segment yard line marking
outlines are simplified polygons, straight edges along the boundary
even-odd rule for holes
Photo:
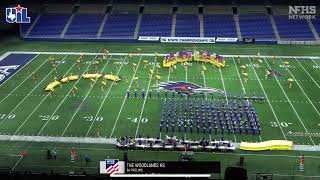
[[[64,135],[66,132],[68,128],[72,122],[74,118],[80,109],[82,105],[85,101],[93,88],[95,85],[97,81],[98,80],[96,80],[91,87],[85,96],[75,112],[74,113],[72,117],[66,127],[61,135],[61,136],[65,136]],[[108,60],[106,64],[104,66],[101,72],[105,69],[110,61],[110,59],[113,57],[111,56]],[[95,58],[98,57],[97,55]]]
[[[105,101],[107,98],[110,92],[110,91],[112,88],[114,84],[114,81],[113,81],[109,89],[108,90],[108,91],[105,97],[98,110],[95,116],[94,117],[94,118],[87,132],[85,137],[87,137],[93,125],[96,120],[96,119],[102,108],[105,102]],[[117,74],[116,74],[118,77],[118,73],[119,74],[121,70],[123,65],[127,58],[127,55],[121,64],[120,69],[119,67]]]
[[[67,98],[68,96],[72,91],[72,90],[78,83],[82,77],[81,75],[79,78],[72,87],[64,98],[57,107],[52,114],[51,114],[49,119],[40,130],[37,135],[39,135],[46,126],[50,121],[54,115],[58,110]],[[92,64],[93,63],[90,63],[87,67],[85,71],[87,71]],[[99,56],[95,56],[91,62],[94,62],[94,60]]]
[[[152,73],[150,76],[149,82],[146,93],[146,96],[145,96],[142,108],[139,118],[138,124],[136,130],[135,134],[135,138],[137,138],[137,135],[139,128],[141,120],[143,114],[146,101],[148,96],[147,97],[148,93],[152,79]],[[154,71],[155,65],[157,61],[157,57],[155,57],[153,68],[153,72]]]
[[[10,172],[14,172],[13,171],[17,166],[20,162],[24,156],[22,155],[21,155],[17,162],[15,164],[12,168]]]
[[[225,86],[223,77],[222,72],[220,67],[219,69],[220,75],[222,82],[223,87],[225,96],[225,99],[227,103],[227,105],[229,105],[229,101],[228,100]],[[234,139],[237,144],[237,140],[235,134],[232,135],[234,135]]]
[[[112,131],[110,135],[110,139],[111,138],[113,134],[118,121],[121,113],[122,113],[122,110],[127,99],[127,97],[126,95],[123,101],[120,109],[118,114],[114,125]],[[139,67],[142,57],[142,56],[141,54],[140,59],[138,63],[137,67],[134,72],[133,77],[132,75],[131,81],[128,88],[129,89],[131,88],[134,78]]]
[[[245,88],[243,84],[242,78],[241,77],[237,66],[235,62],[234,58],[232,58],[233,60],[234,65],[235,65],[238,76],[242,87],[243,92],[246,94],[247,94]],[[259,134],[259,138],[262,143],[262,139],[260,135]],[[246,100],[249,105],[250,103],[248,99],[247,98]]]
[[[41,83],[53,72],[53,68],[42,80],[38,83],[37,84],[22,100],[10,111],[7,115],[0,123],[0,126],[8,117],[8,116],[12,114],[26,99],[30,96],[32,92],[36,90]],[[61,61],[65,59],[68,55],[66,55]],[[61,65],[59,64],[58,64],[57,67]]]
[[[6,99],[21,86],[25,81],[31,77],[33,73],[39,70],[53,55],[51,55],[48,59],[41,64],[38,68],[31,73],[29,73],[31,74],[22,81],[24,82],[22,82],[17,86],[4,98],[0,101],[0,104]],[[4,82],[0,85],[0,87],[12,77],[16,75],[17,75],[18,72],[23,69],[23,67],[26,67],[24,66],[28,65],[29,62],[34,61],[32,60],[39,56],[39,54],[37,54],[37,55],[25,65],[17,71],[17,72]]]
[[[275,76],[276,81],[280,87],[284,94],[287,100],[291,106],[295,113],[302,125],[306,132],[309,133],[305,126],[296,110],[292,104],[291,101],[285,92],[283,88],[278,80],[277,76],[276,78]],[[264,58],[264,60],[269,68],[270,70],[271,68],[266,60]],[[309,137],[310,139],[313,144],[314,146],[315,144],[312,138],[311,137],[310,135]],[[251,63],[251,62],[249,59],[250,63]]]
[[[320,66],[312,59],[314,58],[310,58],[311,60],[315,65]]]
[[[282,127],[280,125],[279,120],[274,110],[272,105],[271,104],[267,94],[261,82],[259,77],[258,77],[257,73],[252,64],[250,58],[248,58],[252,68],[253,68],[255,74],[262,90],[263,90],[264,94],[269,105],[271,109],[274,116],[275,117],[278,124],[283,135],[286,141],[287,139],[284,132],[283,131]]]
[[[320,114],[316,107],[315,107],[313,103],[303,89],[297,81],[296,83],[302,91],[305,96],[308,100],[309,102],[313,107],[317,113],[320,118]],[[290,74],[295,81],[296,81],[295,77],[293,75],[289,69],[290,68],[285,68]],[[309,73],[307,74],[313,79],[309,74]],[[280,59],[281,61],[283,60],[281,59]]]
[[[10,81],[8,80],[18,74],[19,70],[20,71],[26,66],[30,63],[37,57],[40,55],[38,54],[37,53],[35,57],[34,57],[25,64],[16,72],[2,83],[0,86],[0,87],[6,83],[8,81]],[[0,61],[3,60],[2,58]],[[43,65],[46,61],[42,64]],[[23,83],[26,79],[22,82]],[[52,56],[51,54],[50,58]],[[21,85],[20,83],[19,87]],[[0,104],[2,102],[1,100]],[[29,76],[30,77],[32,74]]]
[[[17,135],[16,134],[29,119],[38,109],[40,106],[46,99],[49,95],[48,93],[36,107],[23,122],[14,133],[13,135]],[[76,64],[76,61],[63,76],[63,77],[67,75],[73,68]]]
[[[304,67],[305,66],[301,66],[303,65],[295,58],[295,59],[304,70],[312,80],[317,86],[319,89],[320,87],[319,85],[314,79]]]

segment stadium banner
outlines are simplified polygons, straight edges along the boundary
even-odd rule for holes
[[[161,37],[160,40],[160,42],[167,43],[215,43],[215,38],[213,37],[202,37],[204,38],[198,37]]]
[[[243,43],[255,43],[255,38],[243,38]]]
[[[158,42],[160,38],[161,37],[151,36],[139,36],[138,40],[141,41],[149,41]]]
[[[238,40],[238,38],[230,38],[218,37],[217,39],[216,37],[216,42],[237,42]]]
[[[10,55],[1,60],[0,61],[0,85],[4,83],[6,81],[17,72],[25,65],[33,60],[37,55],[38,54],[10,54]]]

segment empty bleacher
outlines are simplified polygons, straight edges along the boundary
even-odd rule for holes
[[[269,16],[268,16],[264,14],[255,14],[245,15],[241,14],[239,17],[241,34],[243,38],[261,38],[263,39],[272,38],[270,39],[275,38],[275,35],[273,30],[272,27]]]
[[[73,19],[65,35],[68,36],[73,36],[90,37],[94,37],[97,35],[98,31],[103,19],[104,15],[105,14],[95,14],[91,13],[89,14],[85,14],[81,13],[83,14],[76,14]]]
[[[110,14],[104,26],[102,34],[102,37],[108,37],[127,38],[133,38],[136,24],[138,15],[136,14]]]
[[[200,26],[199,19],[198,15],[182,14],[177,14],[176,23],[176,31],[175,33],[176,37],[200,37]]]
[[[311,20],[316,30],[320,37],[320,16],[317,16],[316,19]]]
[[[278,16],[274,16],[274,19],[280,36],[281,40],[315,40],[310,28],[306,20],[304,19],[290,19],[289,20],[288,15],[282,15]]]
[[[59,36],[63,30],[71,14],[64,14],[58,13],[60,14],[54,13],[49,13],[47,14],[41,15],[40,19],[39,20],[32,30],[30,34],[30,36],[41,36],[45,37],[52,36]]]
[[[172,19],[172,15],[166,14],[143,14],[142,19],[140,26],[139,36],[170,36],[171,34]]]
[[[234,19],[233,20],[233,15],[224,15],[218,14],[216,15],[205,15],[204,18],[204,36],[207,37],[237,37],[236,29]]]

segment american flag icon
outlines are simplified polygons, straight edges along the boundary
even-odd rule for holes
[[[107,159],[106,162],[106,172],[111,175],[115,173],[119,172],[119,160],[117,159]]]

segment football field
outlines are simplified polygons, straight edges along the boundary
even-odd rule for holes
[[[35,161],[23,160],[19,153],[24,150],[36,154],[39,148],[44,155],[46,148],[58,147],[60,152],[65,152],[64,158],[57,164],[49,163],[47,169],[53,168],[58,169],[62,172],[67,169],[86,168],[95,172],[96,165],[84,167],[80,163],[69,165],[68,152],[71,146],[77,146],[81,152],[81,148],[94,151],[91,154],[96,161],[106,158],[105,153],[111,156],[116,152],[108,143],[121,136],[148,136],[165,138],[166,134],[164,130],[160,133],[159,128],[161,112],[165,97],[165,93],[161,90],[158,98],[157,92],[159,84],[180,82],[196,84],[201,87],[212,88],[231,94],[232,98],[227,98],[217,94],[205,94],[204,100],[210,102],[224,101],[232,103],[234,94],[237,96],[236,103],[245,101],[238,99],[239,95],[247,94],[250,98],[254,94],[265,97],[264,101],[252,101],[255,111],[259,117],[261,129],[261,134],[223,132],[219,129],[217,134],[197,132],[190,133],[178,132],[176,127],[174,134],[178,138],[194,139],[209,138],[221,139],[221,137],[234,143],[247,142],[257,142],[271,140],[290,140],[296,145],[320,145],[320,102],[319,93],[320,61],[318,57],[310,56],[278,56],[274,62],[273,55],[261,55],[260,67],[257,67],[256,53],[241,54],[239,63],[237,54],[224,55],[226,67],[221,69],[205,63],[206,70],[204,74],[201,73],[203,63],[193,62],[186,69],[180,63],[172,72],[167,68],[160,68],[158,75],[156,71],[157,62],[162,64],[164,54],[157,56],[153,53],[140,52],[130,53],[122,50],[121,53],[110,53],[105,60],[101,60],[102,54],[98,52],[38,52],[25,51],[9,51],[2,56],[0,62],[11,56],[14,60],[12,65],[20,59],[27,59],[25,65],[0,85],[0,137],[3,141],[2,146],[3,150],[0,157],[12,169],[21,169],[30,168],[38,170],[45,161],[41,158]],[[112,74],[122,77],[120,82],[107,81],[106,86],[102,85],[101,79],[94,81],[82,78],[83,72],[93,73],[97,70],[102,74]],[[66,83],[55,88],[51,95],[45,89],[50,82],[71,75],[80,75],[80,79]],[[255,163],[255,157],[268,163],[268,172],[272,171],[272,167],[279,162],[270,160],[272,153],[264,157],[248,156],[252,158],[251,168],[258,167]],[[291,157],[290,153],[281,152],[282,160],[291,166],[292,161],[297,160],[298,154]],[[311,153],[308,167],[318,166],[317,161]],[[135,158],[140,159],[149,157],[146,153],[137,151]],[[284,170],[275,172],[282,176],[291,173],[291,167]],[[306,175],[317,176],[317,170],[304,174],[300,174],[302,178]],[[169,160],[173,153],[155,157]],[[244,80],[242,70],[244,65],[249,80]],[[36,143],[39,139],[47,142],[42,148]],[[188,98],[177,93],[174,96],[179,100]],[[265,77],[266,70],[271,70],[275,75]],[[288,82],[289,77],[294,80],[293,85],[289,89]],[[57,66],[57,73],[52,66],[51,57]],[[206,159],[208,154],[203,154],[197,159]],[[228,164],[236,160],[228,156]],[[76,62],[82,54],[83,58],[80,64]],[[152,76],[147,75],[150,69],[154,70]],[[157,75],[161,77],[158,85],[155,76]],[[55,142],[56,138],[68,144]],[[168,99],[172,99],[172,93],[168,93]],[[168,136],[173,135],[170,126]],[[225,154],[217,159],[226,159]],[[143,89],[146,96],[140,96]],[[138,65],[134,69],[132,63]],[[133,96],[137,89],[137,97]],[[126,96],[129,89],[130,97]],[[287,67],[284,62],[290,62]],[[190,96],[194,101],[195,95]],[[154,154],[149,155],[154,159]],[[13,140],[18,143],[9,142]]]

